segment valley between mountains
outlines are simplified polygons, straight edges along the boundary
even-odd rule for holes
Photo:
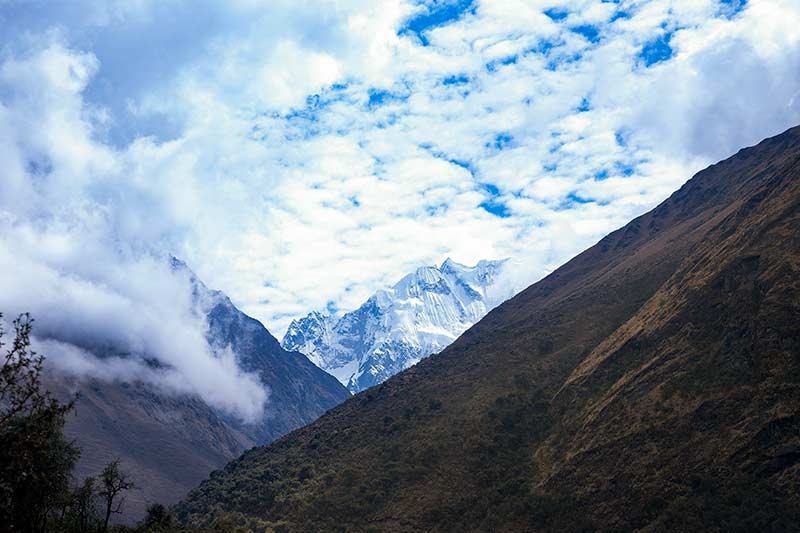
[[[379,291],[357,310],[336,319],[315,312],[291,326],[281,345],[262,324],[238,310],[224,293],[208,289],[184,263],[173,258],[170,265],[177,275],[186,275],[191,285],[195,304],[207,323],[207,341],[218,352],[230,351],[243,371],[256,375],[269,395],[262,418],[248,422],[215,407],[195,395],[177,395],[140,381],[126,382],[82,378],[55,370],[47,374],[46,387],[65,399],[79,391],[74,417],[68,417],[65,431],[82,449],[76,468],[77,477],[93,476],[112,460],[120,459],[138,487],[127,499],[122,518],[126,523],[139,519],[150,502],[174,503],[211,473],[253,446],[267,444],[291,431],[308,423],[351,396],[344,384],[355,392],[385,379],[446,346],[510,293],[497,285],[504,261],[483,261],[470,268],[448,260],[440,267],[423,267],[403,278],[392,288]],[[103,359],[119,354],[92,348]],[[353,372],[345,376],[341,369],[353,368]]]
[[[198,312],[203,314],[208,327],[207,340],[211,346],[221,350],[231,350],[242,369],[257,376],[262,386],[268,390],[268,406],[260,420],[246,421],[211,405],[198,396],[176,394],[143,382],[79,378],[54,369],[46,375],[46,386],[65,400],[78,391],[75,413],[67,418],[65,433],[81,447],[81,453],[75,472],[80,477],[96,475],[110,461],[119,458],[138,488],[127,497],[122,520],[130,522],[140,519],[148,503],[173,503],[211,472],[255,445],[267,443],[314,420],[322,413],[351,396],[337,380],[314,365],[303,354],[285,351],[261,323],[239,311],[225,294],[208,289],[183,262],[172,259],[172,270],[189,278]],[[101,360],[117,354],[97,351]]]
[[[344,401],[309,424],[268,445],[249,450],[195,488],[174,508],[183,525],[210,528],[224,516],[245,529],[295,531],[523,531],[635,530],[652,531],[789,531],[800,522],[800,167],[800,128],[794,128],[701,171],[659,206],[611,234],[543,279],[494,309],[441,352]]]
[[[800,0],[252,0],[210,1],[96,0],[0,0],[0,533],[800,533]]]

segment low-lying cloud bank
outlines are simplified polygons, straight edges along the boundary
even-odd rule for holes
[[[186,270],[173,270],[165,252],[179,235],[183,224],[162,207],[166,199],[146,186],[138,151],[157,148],[145,139],[121,152],[94,140],[104,118],[102,111],[85,106],[80,93],[98,66],[93,55],[72,52],[54,41],[27,56],[7,58],[0,66],[0,158],[3,162],[0,198],[0,310],[8,317],[29,311],[36,319],[36,345],[54,367],[74,374],[108,380],[149,382],[169,391],[200,395],[208,404],[250,421],[261,415],[268,395],[256,377],[241,372],[231,351],[214,352],[205,340],[206,318],[193,300],[191,283]]]

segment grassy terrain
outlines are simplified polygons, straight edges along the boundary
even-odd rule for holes
[[[317,421],[266,447],[252,449],[195,489],[175,510],[186,525],[207,526],[223,515],[238,526],[255,531],[580,530],[788,531],[800,524],[800,277],[800,129],[794,129],[702,171],[656,209],[638,218],[492,312],[446,350],[333,409]]]

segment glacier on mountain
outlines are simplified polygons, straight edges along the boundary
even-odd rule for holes
[[[333,375],[351,391],[355,393],[382,382],[396,373],[415,364],[421,359],[442,350],[489,311],[513,295],[513,291],[499,282],[506,260],[491,261],[483,259],[472,268],[447,259],[440,267],[422,267],[402,279],[391,288],[379,290],[357,309],[339,316],[333,316],[315,311],[291,323],[281,343],[284,349],[303,353],[318,366]]]

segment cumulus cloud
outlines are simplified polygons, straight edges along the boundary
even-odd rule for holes
[[[172,391],[199,394],[213,406],[250,420],[260,414],[267,396],[257,378],[240,372],[230,352],[213,353],[205,339],[206,322],[192,299],[192,288],[187,274],[173,271],[164,250],[180,228],[162,207],[158,192],[139,182],[134,160],[141,146],[132,146],[129,153],[120,153],[92,138],[97,123],[103,120],[102,113],[83,102],[80,94],[99,66],[93,55],[69,50],[53,39],[22,57],[7,57],[0,67],[0,149],[4,163],[0,190],[0,308],[9,316],[30,311],[37,321],[37,342],[55,366],[83,375],[124,380],[147,380]],[[154,371],[153,362],[164,368]]]
[[[207,273],[234,291],[235,299],[279,330],[293,316],[333,301],[340,308],[352,308],[377,286],[389,284],[419,264],[437,263],[447,255],[469,264],[483,257],[517,257],[522,265],[513,281],[521,289],[624,222],[654,206],[700,168],[796,123],[800,115],[795,95],[800,85],[797,25],[800,9],[792,2],[769,0],[740,4],[741,10],[717,1],[653,1],[633,2],[436,2],[404,8],[397,2],[378,7],[395,18],[377,20],[375,37],[352,30],[345,38],[353,50],[379,50],[378,55],[335,53],[345,75],[340,82],[309,95],[305,103],[286,113],[264,101],[265,114],[253,114],[253,139],[274,150],[270,175],[278,178],[263,202],[262,225],[250,234],[244,247],[229,253],[239,259],[233,269]],[[216,89],[213,76],[205,80],[217,101],[229,101],[227,91]],[[440,23],[407,29],[420,13]],[[447,21],[430,15],[451,7]],[[654,41],[664,44],[658,54],[651,50]]]
[[[136,9],[101,9],[85,0],[79,11],[95,14],[89,20],[66,8],[31,15],[24,3],[5,3],[10,55],[3,66],[3,150],[13,154],[1,191],[15,207],[3,206],[3,216],[32,239],[54,243],[81,234],[80,248],[108,259],[92,275],[153,250],[169,251],[187,260],[210,285],[224,289],[239,306],[279,334],[292,318],[328,304],[347,310],[419,265],[439,263],[446,255],[466,264],[482,258],[516,257],[515,287],[531,283],[624,222],[654,206],[702,167],[800,121],[800,6],[792,0],[622,0],[372,1],[305,2],[241,0],[233,3],[139,2]],[[49,64],[43,52],[23,69],[20,53],[55,31],[58,44],[47,49],[65,57]],[[50,266],[68,250],[30,259]],[[56,187],[62,175],[82,185]],[[68,276],[73,264],[57,270]]]

